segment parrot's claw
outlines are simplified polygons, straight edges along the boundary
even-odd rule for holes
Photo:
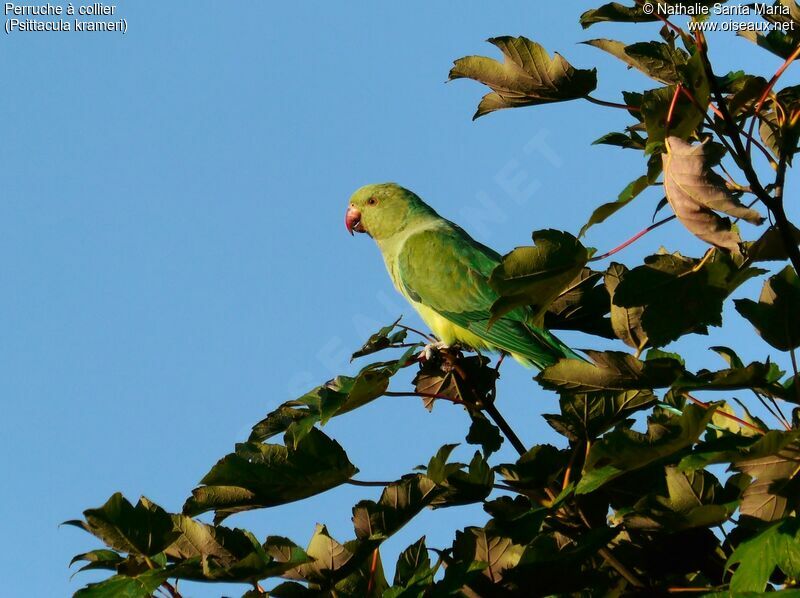
[[[429,343],[423,348],[422,354],[426,360],[431,360],[434,355],[439,352],[446,350],[451,347],[445,343],[440,341],[435,342]]]

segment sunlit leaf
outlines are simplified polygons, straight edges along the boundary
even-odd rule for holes
[[[505,37],[490,38],[488,41],[500,49],[504,56],[504,62],[480,56],[469,56],[456,60],[450,72],[450,79],[469,78],[485,84],[493,90],[483,98],[473,119],[496,110],[570,100],[585,96],[596,87],[596,73],[594,69],[588,70],[575,69],[557,52],[552,59],[542,46],[524,37]]]
[[[730,221],[719,216],[718,211],[759,225],[763,220],[758,212],[741,204],[726,186],[724,180],[709,167],[704,144],[689,144],[676,137],[669,137],[666,141],[667,152],[662,155],[664,164],[664,188],[667,198],[677,217],[689,231],[702,240],[712,245],[738,253],[741,239],[731,228]]]

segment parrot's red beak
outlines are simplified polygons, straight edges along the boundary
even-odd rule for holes
[[[361,212],[355,207],[351,205],[348,208],[345,215],[345,224],[348,231],[352,236],[354,232],[366,232],[361,222]]]

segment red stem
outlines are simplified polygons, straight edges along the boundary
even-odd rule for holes
[[[676,218],[676,216],[672,215],[661,220],[645,228],[623,243],[609,251],[599,256],[596,256],[590,259],[589,262],[599,261],[615,254],[633,243],[641,237],[664,224]]]
[[[786,70],[792,62],[800,56],[800,43],[775,73],[768,83],[768,84],[758,101],[755,108],[753,117],[752,117],[748,131],[748,140],[746,146],[746,155],[750,155],[752,137],[754,132],[754,126],[760,111],[769,94],[778,80]]]
[[[765,431],[758,427],[731,414],[715,408],[715,412],[721,416],[736,422],[741,425],[753,430],[763,435]],[[683,395],[693,403],[705,409],[712,408],[709,404],[694,397],[686,391]]]

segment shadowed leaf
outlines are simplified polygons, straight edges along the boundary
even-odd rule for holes
[[[644,312],[644,307],[622,307],[614,303],[614,295],[618,286],[628,271],[626,267],[617,263],[612,263],[606,272],[604,282],[611,299],[611,324],[616,336],[626,344],[639,351],[646,346],[648,337],[642,326],[641,320]]]
[[[382,541],[393,535],[424,508],[432,503],[443,491],[430,479],[420,473],[397,481],[385,487],[378,502],[366,500],[358,503],[353,509],[353,519],[356,536],[359,540],[371,540]]]
[[[544,419],[558,432],[566,436],[572,441],[581,441],[595,438],[622,421],[635,412],[647,408],[656,402],[656,396],[649,390],[631,390],[620,392],[598,393],[561,394],[559,401],[561,414],[543,414]]]
[[[778,274],[769,278],[764,284],[758,303],[748,299],[734,300],[737,311],[753,325],[764,340],[777,349],[786,351],[800,347],[800,318],[798,318],[798,306],[800,306],[800,281],[792,268],[788,265]]]
[[[610,325],[610,320],[606,317],[609,312],[609,296],[604,286],[600,283],[602,279],[602,273],[593,271],[589,268],[583,268],[579,274],[561,294],[553,300],[544,316],[544,327],[549,330],[577,330],[606,338],[613,338],[614,335]]]
[[[700,436],[713,416],[713,409],[703,409],[694,405],[687,405],[682,415],[674,417],[651,418],[646,435],[627,428],[620,428],[610,432],[592,446],[584,466],[583,474],[576,489],[577,493],[582,494],[591,492],[615,478],[628,472],[645,466],[654,461],[674,454],[694,444]]]
[[[595,351],[586,351],[593,363],[570,359],[562,359],[558,363],[543,370],[536,378],[544,388],[579,393],[587,393],[613,391],[642,390],[667,387],[679,376],[683,369],[680,363],[672,359],[656,359],[642,361],[627,353],[612,351],[603,352]]]
[[[764,271],[752,268],[739,269],[730,257],[720,252],[716,253],[701,264],[698,260],[684,257],[679,254],[658,254],[645,258],[645,264],[629,271],[615,289],[613,303],[618,306],[627,308],[644,307],[640,322],[651,346],[662,346],[688,333],[706,334],[708,325],[720,326],[722,322],[722,308],[724,299],[744,281]]]

